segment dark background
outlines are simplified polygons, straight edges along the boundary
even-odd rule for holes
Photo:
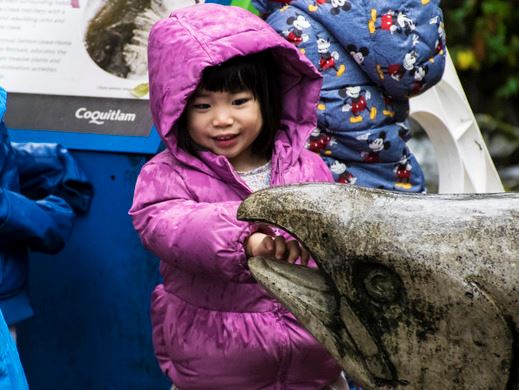
[[[441,6],[443,10],[448,47],[459,77],[483,135],[506,190],[519,192],[519,23],[518,0],[460,0],[456,1],[442,1]]]

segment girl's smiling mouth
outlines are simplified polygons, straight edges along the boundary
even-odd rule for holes
[[[231,147],[235,145],[236,144],[238,140],[237,141],[238,134],[224,134],[226,135],[221,135],[213,138],[218,147],[225,148]]]

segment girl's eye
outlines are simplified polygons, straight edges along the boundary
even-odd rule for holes
[[[193,103],[192,108],[201,110],[210,108],[210,105],[205,103],[196,103],[198,104],[194,104]]]
[[[235,105],[242,105],[246,103],[252,99],[248,97],[244,98],[241,98],[233,100],[232,104]]]

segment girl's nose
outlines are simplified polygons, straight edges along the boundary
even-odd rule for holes
[[[213,126],[218,127],[222,127],[231,126],[234,122],[234,120],[229,110],[225,108],[221,108],[223,109],[216,109],[214,113],[213,120]]]

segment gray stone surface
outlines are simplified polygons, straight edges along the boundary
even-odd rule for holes
[[[242,203],[238,213],[240,219],[268,222],[289,231],[309,249],[319,266],[319,270],[284,263],[265,258],[253,258],[248,263],[256,279],[283,302],[333,355],[353,379],[368,389],[519,389],[519,194],[412,195],[333,184],[306,184],[295,186],[279,187],[254,193]]]

